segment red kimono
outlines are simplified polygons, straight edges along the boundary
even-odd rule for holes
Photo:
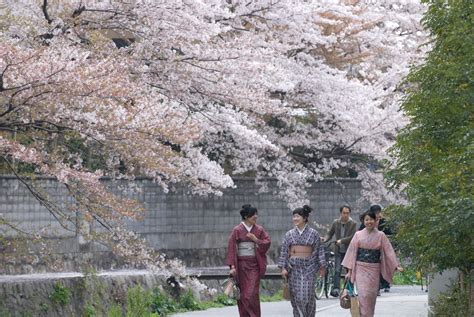
[[[248,232],[242,223],[234,227],[229,237],[228,244],[228,251],[226,260],[226,264],[235,266],[237,272],[235,277],[240,289],[240,299],[238,302],[239,315],[242,317],[261,317],[260,309],[259,290],[260,278],[264,276],[266,269],[266,253],[270,246],[270,238],[262,226],[254,225],[250,232],[254,234],[259,239],[255,244],[255,256],[237,256],[237,244],[240,242],[254,242],[246,236]]]

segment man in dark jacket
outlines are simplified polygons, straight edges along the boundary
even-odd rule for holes
[[[335,271],[333,280],[334,284],[331,292],[331,296],[338,297],[339,295],[340,280],[341,270],[341,263],[343,260],[348,247],[356,231],[357,226],[355,221],[350,218],[351,208],[345,205],[340,208],[340,217],[333,222],[330,230],[324,239],[324,241],[329,241],[334,235],[336,240],[335,245]]]
[[[387,224],[386,220],[383,218],[382,213],[382,209],[380,205],[372,205],[369,210],[374,212],[376,215],[376,220],[378,224],[378,230],[384,232],[386,236],[390,238],[390,237],[393,233],[391,229]],[[363,230],[365,227],[363,220],[361,218],[361,223],[359,228],[358,231]]]

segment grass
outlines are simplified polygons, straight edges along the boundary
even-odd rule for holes
[[[270,296],[261,296],[260,301],[263,302],[269,302],[282,301],[284,300],[283,295],[283,291],[281,288],[279,291],[274,294]]]
[[[143,290],[139,284],[133,288],[130,288],[127,293],[127,303],[124,310],[126,317],[149,317],[166,316],[172,313],[189,311],[204,310],[211,308],[218,308],[228,306],[236,305],[236,301],[223,294],[219,294],[213,301],[204,301],[200,302],[196,300],[191,290],[188,290],[177,299],[173,298],[163,291],[157,288],[152,291]],[[110,317],[119,317],[123,316],[122,309],[120,305],[116,303],[109,310],[107,315]]]

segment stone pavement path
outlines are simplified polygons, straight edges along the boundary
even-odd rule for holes
[[[375,312],[375,317],[426,317],[428,313],[427,294],[418,286],[393,286],[390,293],[382,293],[382,296],[378,297]],[[350,317],[350,312],[339,307],[339,301],[335,298],[318,300],[316,317]],[[238,317],[238,311],[236,306],[221,308],[215,308],[204,311],[189,312],[172,315],[172,317]],[[292,317],[292,312],[291,305],[289,301],[262,303],[262,317]]]

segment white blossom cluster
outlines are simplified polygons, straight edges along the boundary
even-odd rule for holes
[[[355,172],[362,181],[369,199],[374,202],[387,195],[378,171],[398,131],[407,121],[398,108],[404,87],[402,81],[410,66],[419,62],[428,48],[422,45],[427,36],[419,23],[425,8],[418,0],[308,0],[304,1],[170,0],[101,1],[97,0],[4,0],[0,6],[0,154],[8,160],[12,159],[35,166],[37,173],[54,176],[67,185],[79,201],[77,208],[91,219],[97,216],[106,221],[134,215],[139,208],[131,202],[124,204],[101,185],[99,176],[132,179],[138,175],[150,177],[167,191],[176,183],[188,184],[196,194],[219,193],[221,189],[233,186],[232,175],[253,175],[264,190],[268,177],[277,179],[282,194],[291,208],[306,202],[304,189],[310,182]],[[70,147],[78,143],[93,156],[102,158],[102,165],[93,167],[85,163],[83,155]]]

